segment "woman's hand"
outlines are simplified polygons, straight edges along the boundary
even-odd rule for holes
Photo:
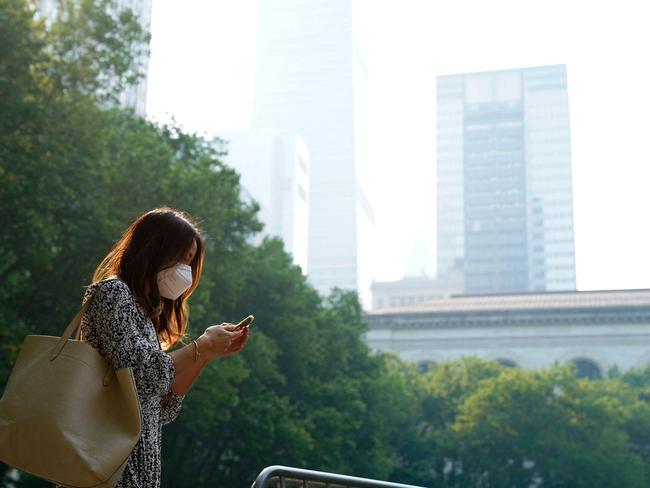
[[[241,351],[245,345],[248,339],[248,327],[241,330],[235,330],[235,325],[227,323],[208,327],[202,335],[197,340],[201,356],[208,360],[224,357]]]

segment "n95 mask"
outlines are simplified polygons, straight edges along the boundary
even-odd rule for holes
[[[188,264],[179,263],[172,267],[161,270],[157,275],[157,281],[159,292],[161,296],[172,300],[176,299],[188,289],[189,289],[192,284],[192,269]]]

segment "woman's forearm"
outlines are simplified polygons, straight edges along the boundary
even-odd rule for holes
[[[189,390],[201,371],[208,361],[204,356],[199,355],[196,358],[196,347],[193,342],[183,347],[168,353],[174,362],[175,368],[175,374],[171,384],[171,390],[178,395],[185,395]]]
[[[241,351],[248,339],[248,329],[236,330],[233,324],[222,324],[218,326],[211,326],[194,342],[169,353],[175,365],[175,374],[171,384],[171,390],[178,395],[185,395],[189,390],[203,368],[209,361],[220,357],[224,357]],[[163,404],[167,401],[164,397]]]

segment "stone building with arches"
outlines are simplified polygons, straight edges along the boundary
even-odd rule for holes
[[[607,291],[528,293],[501,295],[458,295],[409,306],[372,310],[364,315],[368,326],[366,341],[373,350],[393,352],[405,360],[416,362],[425,370],[431,363],[468,356],[497,360],[506,366],[528,369],[548,367],[556,363],[572,363],[576,365],[578,375],[593,378],[603,377],[613,366],[621,370],[644,367],[650,363],[650,290],[613,290]]]

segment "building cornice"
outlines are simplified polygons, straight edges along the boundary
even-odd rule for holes
[[[603,307],[572,309],[518,310],[451,312],[391,312],[368,314],[364,317],[370,330],[379,329],[404,329],[478,327],[531,326],[567,325],[630,324],[646,323],[650,325],[650,306],[627,306],[623,307]]]

